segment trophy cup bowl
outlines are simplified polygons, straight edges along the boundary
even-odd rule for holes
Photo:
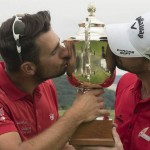
[[[80,30],[75,37],[71,37],[64,41],[64,43],[68,49],[71,57],[67,70],[67,77],[70,83],[81,90],[89,90],[101,86],[105,88],[111,85],[115,78],[115,73],[114,69],[110,68],[109,59],[109,55],[107,52],[107,39],[104,28],[104,24],[96,19],[94,15],[95,10],[96,10],[94,6],[88,6],[89,15],[83,23],[79,24]],[[88,123],[82,123],[77,129],[73,135],[70,139],[69,144],[76,146],[114,146],[114,142],[112,134],[112,121],[106,115],[100,119],[97,119]]]

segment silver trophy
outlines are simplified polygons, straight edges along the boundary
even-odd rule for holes
[[[107,54],[107,38],[104,27],[104,23],[98,20],[94,15],[96,10],[95,6],[89,5],[88,9],[89,15],[83,22],[79,24],[79,30],[76,35],[64,41],[66,47],[70,46],[69,51],[71,57],[69,65],[68,63],[67,77],[70,83],[74,86],[83,91],[98,87],[100,85],[105,88],[109,86],[113,83],[115,76],[115,72],[111,71],[114,69],[109,68],[109,54]],[[104,146],[113,146],[114,144],[111,131],[112,127],[112,120],[109,120],[109,118],[104,117],[100,120],[95,120],[89,123],[85,123],[81,124],[74,134],[70,140],[70,144],[77,146],[92,146],[90,145],[97,146],[99,145]]]

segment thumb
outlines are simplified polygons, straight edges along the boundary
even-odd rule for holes
[[[117,150],[123,150],[123,146],[120,138],[119,135],[116,130],[116,127],[113,127],[112,129],[112,133],[114,138],[115,144],[115,148],[116,146]]]

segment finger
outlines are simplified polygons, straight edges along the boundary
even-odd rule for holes
[[[114,136],[115,145],[118,150],[123,150],[123,146],[121,141],[119,135],[116,130],[116,127],[113,127],[112,130],[113,138]]]
[[[97,103],[98,101],[99,105],[103,105],[104,107],[104,101],[103,97],[97,97]]]
[[[88,92],[86,93],[92,94],[96,96],[99,96],[103,94],[104,92],[104,90],[102,89],[96,89],[94,90],[88,90]]]
[[[75,42],[75,41],[71,39],[69,39],[62,42],[64,43],[64,44],[69,53],[69,56],[75,55],[75,44],[74,46]]]
[[[119,124],[114,123],[113,122],[112,127],[116,127],[117,129],[118,125]]]
[[[114,138],[115,142],[118,142],[119,140],[119,136],[116,130],[116,127],[113,127],[112,129],[113,133],[112,131]]]
[[[104,102],[100,102],[99,107],[101,109],[105,108],[104,107]]]
[[[110,116],[110,112],[108,110],[104,109],[99,109],[99,112],[100,116]]]

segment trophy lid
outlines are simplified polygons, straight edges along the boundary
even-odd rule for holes
[[[85,40],[85,27],[87,20],[89,24],[89,28],[90,40],[94,40],[98,41],[103,40],[107,40],[107,38],[104,27],[105,25],[104,23],[95,17],[96,7],[94,5],[90,4],[88,7],[88,9],[87,9],[89,13],[89,15],[83,22],[79,23],[79,29],[75,37],[74,38],[74,39],[79,40]]]

